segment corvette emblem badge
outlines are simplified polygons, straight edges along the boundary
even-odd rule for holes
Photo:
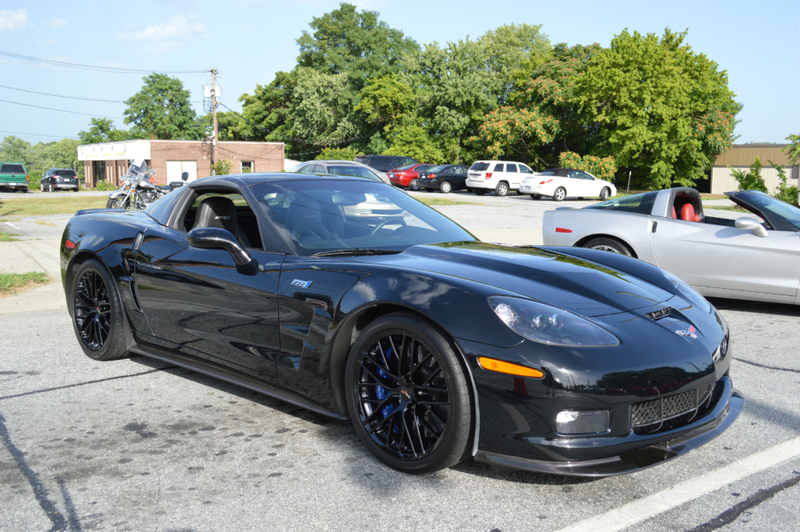
[[[694,339],[697,339],[696,333],[695,335],[696,329],[692,326],[690,326],[689,329],[685,330],[679,330],[674,332],[679,335],[685,337],[690,337]]]

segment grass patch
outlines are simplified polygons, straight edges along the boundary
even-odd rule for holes
[[[48,275],[40,272],[30,272],[24,274],[4,273],[0,273],[0,298],[4,298],[48,283],[50,279]]]
[[[108,198],[104,196],[89,196],[73,195],[61,197],[47,196],[31,198],[3,198],[0,202],[0,217],[6,217],[11,216],[16,217],[66,214],[70,215],[82,209],[105,208]]]
[[[474,203],[465,201],[454,200],[437,197],[415,196],[415,198],[421,202],[429,206],[435,206],[458,205],[474,205]]]
[[[18,240],[14,237],[18,235],[10,233],[7,233],[0,231],[0,242],[13,242]]]

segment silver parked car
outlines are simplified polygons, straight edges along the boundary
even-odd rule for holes
[[[742,191],[725,193],[729,199],[748,212],[729,218],[705,215],[700,194],[692,188],[674,188],[624,197],[578,209],[561,209],[545,212],[543,220],[543,240],[545,245],[585,247],[609,251],[638,258],[669,271],[685,281],[705,296],[731,298],[792,304],[800,304],[798,289],[800,280],[800,209],[758,191]]]
[[[297,164],[285,171],[306,174],[315,174],[319,175],[323,174],[355,176],[383,182],[390,185],[391,183],[387,176],[376,171],[368,166],[357,162],[344,160],[312,160]]]

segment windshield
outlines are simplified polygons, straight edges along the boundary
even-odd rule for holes
[[[623,211],[649,215],[652,211],[653,204],[658,193],[658,191],[632,195],[619,198],[615,198],[608,201],[585,207],[587,209],[601,209]]]
[[[412,245],[476,240],[468,232],[447,218],[401,191],[381,183],[357,180],[321,179],[259,183],[251,188],[261,207],[287,242],[294,247],[296,254],[305,256],[337,250],[363,249],[401,251]]]
[[[363,167],[357,166],[350,166],[346,165],[338,166],[329,166],[327,168],[328,172],[335,175],[340,175],[355,176],[367,178],[377,181],[382,181],[379,177],[369,170]]]
[[[766,194],[755,191],[747,191],[737,195],[744,197],[746,201],[762,211],[773,214],[794,226],[796,230],[800,230],[800,209]]]

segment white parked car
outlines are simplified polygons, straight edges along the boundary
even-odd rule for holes
[[[600,179],[585,171],[565,168],[547,169],[540,173],[525,178],[519,189],[520,194],[528,194],[535,200],[545,196],[550,196],[556,201],[561,201],[568,197],[598,197],[604,201],[616,195],[617,191],[615,186],[611,183]]]
[[[467,174],[466,187],[481,196],[489,191],[494,191],[497,196],[506,196],[509,190],[518,190],[524,179],[534,173],[526,164],[510,161],[476,161],[469,169]]]

